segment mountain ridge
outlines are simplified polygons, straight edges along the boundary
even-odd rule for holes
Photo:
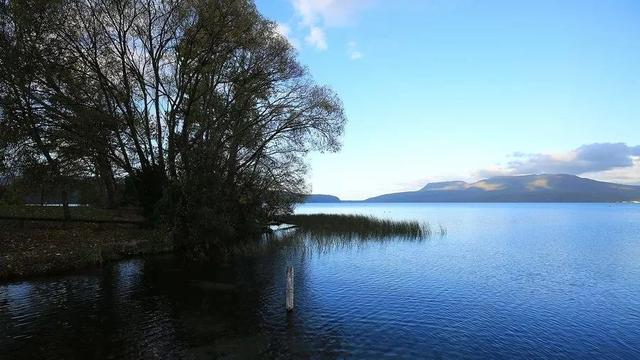
[[[501,176],[488,178],[471,183],[460,181],[453,181],[430,183],[417,191],[413,191],[385,194],[366,199],[365,202],[609,202],[636,201],[640,200],[640,186],[627,185],[605,182],[564,174],[540,174],[538,175]]]
[[[418,190],[378,195],[358,202],[623,202],[640,201],[640,185],[627,185],[600,181],[567,174],[537,174],[535,175],[497,176],[469,183],[464,181],[449,181],[428,183]],[[310,195],[305,202],[346,202],[336,197],[329,195]]]

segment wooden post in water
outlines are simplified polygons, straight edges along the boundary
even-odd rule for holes
[[[292,266],[288,266],[286,274],[286,308],[287,312],[293,311],[294,307],[294,270]]]

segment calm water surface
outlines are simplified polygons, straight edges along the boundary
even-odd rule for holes
[[[164,256],[124,261],[70,275],[0,284],[0,358],[119,359],[186,358],[200,359],[219,358],[493,358],[640,359],[640,205],[611,204],[319,204],[300,207],[298,213],[359,213],[397,219],[414,219],[446,227],[448,235],[420,241],[395,240],[362,244],[340,243],[330,247],[297,249],[287,246],[269,248],[262,253],[240,257],[228,262],[190,265],[178,257]],[[292,265],[296,268],[296,310],[288,316],[284,311],[285,266]]]

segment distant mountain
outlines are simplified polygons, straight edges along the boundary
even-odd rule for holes
[[[429,183],[419,191],[445,190],[464,190],[469,184],[463,181],[447,181],[449,182],[445,182]]]
[[[395,193],[382,195],[367,199],[366,202],[607,202],[640,201],[640,186],[623,185],[592,180],[572,175],[556,174],[544,174],[542,175],[510,176],[499,176],[472,183],[468,183],[461,181],[430,183],[418,191]]]
[[[337,197],[332,195],[330,195],[316,194],[306,195],[304,202],[307,203],[337,203],[342,201]]]

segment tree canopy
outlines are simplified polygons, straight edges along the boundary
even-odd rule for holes
[[[298,194],[306,192],[304,155],[310,151],[338,151],[345,118],[341,101],[332,90],[314,83],[306,69],[297,61],[295,49],[275,29],[275,24],[262,17],[251,0],[2,0],[0,7],[0,142],[4,166],[22,174],[29,168],[46,167],[48,174],[63,188],[71,177],[92,177],[99,180],[110,206],[114,206],[117,181],[127,178],[133,184],[140,204],[149,218],[160,219],[186,238],[207,236],[213,232],[227,237],[251,230],[274,213],[288,210]]]

